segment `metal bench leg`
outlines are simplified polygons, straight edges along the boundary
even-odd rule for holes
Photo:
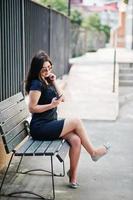
[[[20,167],[23,157],[22,155],[21,157],[16,170],[16,173],[19,173],[19,171],[18,171]]]
[[[55,199],[55,187],[54,180],[54,176],[53,163],[53,156],[51,156],[51,168],[52,180],[52,184],[53,196],[53,200]]]
[[[7,173],[9,168],[14,155],[14,153],[12,153],[12,155],[10,159],[7,167],[2,180],[0,187],[0,194],[2,189]]]
[[[38,194],[30,191],[19,191],[19,192],[12,192],[12,193],[8,194],[8,196],[10,196],[10,197],[22,197],[22,196],[20,196],[20,194],[29,194],[37,197],[32,197],[37,199],[44,199],[44,200],[48,200],[44,197]],[[25,198],[28,198],[28,196],[25,196]],[[29,197],[29,199],[31,199],[31,197]],[[24,197],[23,198],[24,198]]]
[[[46,199],[46,198],[40,195],[30,191],[20,191],[16,192],[12,192],[6,195],[8,196],[11,196],[18,197],[15,195],[19,194],[23,194],[24,193],[33,195],[37,197],[38,198],[47,200]],[[14,153],[12,153],[12,154],[7,167],[2,180],[0,187],[0,193],[1,195],[2,188],[4,184],[5,179],[9,169],[11,163],[14,155]],[[19,164],[17,168],[17,172],[18,170],[20,165],[23,157],[21,157]],[[3,195],[5,196],[6,194]]]
[[[18,171],[23,158],[23,156],[22,156],[19,162],[17,169],[16,168],[16,173],[25,174],[26,174],[33,172],[37,172],[39,171],[42,172],[40,171],[45,172],[51,174],[52,174],[52,172],[44,169],[32,169],[24,171]],[[54,173],[53,171],[53,175],[59,177],[64,177],[65,175],[65,165],[63,160],[63,167],[62,165],[63,170],[62,168],[62,173]]]
[[[63,173],[62,177],[66,176],[65,175],[65,165],[63,160]]]
[[[53,160],[53,156],[51,156],[51,173],[50,171],[52,178],[52,199],[50,200],[54,200],[55,198],[55,187],[54,180],[54,176],[64,176],[65,174],[65,169],[64,160],[63,163],[63,174],[58,175],[54,173]],[[14,196],[14,197],[19,194],[25,193],[29,194],[34,195],[39,198],[43,199],[47,199],[46,198],[40,195],[30,191],[19,191],[17,192],[12,192],[9,194],[7,195],[10,196]],[[14,153],[12,153],[12,154],[7,167],[1,183],[0,188],[0,193],[1,193],[4,182],[8,171],[14,155]],[[23,156],[22,156],[19,162],[18,167],[17,166],[16,172],[19,173],[18,171],[23,158]],[[47,172],[49,171],[43,170],[41,171],[45,171]],[[36,171],[38,171],[37,169]]]

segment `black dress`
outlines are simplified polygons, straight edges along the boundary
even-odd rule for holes
[[[41,113],[34,113],[32,114],[32,118],[30,124],[30,132],[32,137],[37,140],[54,140],[58,139],[62,131],[64,124],[64,119],[58,120],[57,117],[57,108],[53,108],[49,110]],[[50,85],[43,85],[43,83],[39,80],[33,80],[31,84],[30,90],[37,90],[41,92],[41,94],[40,98],[38,102],[38,105],[43,105],[51,103],[51,100],[58,95],[54,87]]]

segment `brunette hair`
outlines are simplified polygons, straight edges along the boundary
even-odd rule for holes
[[[52,66],[52,63],[50,59],[50,58],[45,51],[40,50],[40,51],[36,53],[34,57],[32,59],[29,71],[27,77],[25,87],[26,92],[29,93],[32,80],[39,79],[39,74],[41,69],[42,69],[44,62],[48,61]]]

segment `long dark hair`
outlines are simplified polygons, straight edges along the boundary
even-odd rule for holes
[[[40,50],[32,59],[29,71],[27,77],[25,87],[26,92],[29,93],[32,80],[39,79],[39,74],[41,69],[42,69],[44,62],[48,61],[52,66],[52,63],[49,56],[48,56],[46,52],[45,54],[45,51]]]

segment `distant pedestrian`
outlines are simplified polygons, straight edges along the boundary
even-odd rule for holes
[[[32,118],[30,123],[30,127],[31,135],[34,139],[41,140],[55,140],[61,138],[67,140],[70,145],[70,150],[69,154],[70,162],[70,169],[67,173],[69,177],[69,183],[70,187],[75,188],[79,186],[77,182],[77,170],[80,154],[82,144],[83,146],[91,157],[93,161],[96,161],[103,156],[107,154],[110,145],[104,145],[96,149],[92,144],[89,138],[86,130],[81,120],[77,118],[58,119],[57,114],[57,106],[65,101],[63,93],[57,85],[56,80],[56,75],[52,71],[52,62],[47,54],[43,51],[39,51],[33,58],[31,64],[28,74],[26,82],[26,90],[29,95],[29,110],[32,114]]]

